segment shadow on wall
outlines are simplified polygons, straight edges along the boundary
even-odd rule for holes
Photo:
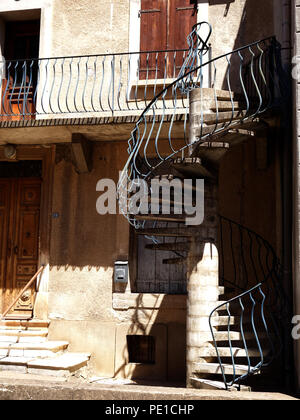
[[[94,145],[93,156],[93,167],[90,173],[77,173],[70,159],[66,157],[58,159],[55,166],[54,177],[52,213],[51,248],[51,267],[64,268],[104,268],[113,267],[114,260],[128,256],[128,245],[129,225],[122,215],[115,214],[99,215],[96,209],[96,201],[101,193],[96,191],[97,182],[101,179],[112,179],[117,182],[120,170],[127,156],[126,145],[120,143],[114,144],[103,143]]]
[[[177,296],[177,301],[182,301],[181,309],[178,304],[176,310],[171,302],[174,296],[168,296],[156,294],[135,294],[134,300],[127,312],[128,319],[126,323],[118,324],[116,334],[116,344],[115,377],[127,378],[131,378],[135,380],[142,380],[163,382],[166,381],[183,384],[185,383],[186,331],[185,323],[186,311],[186,296]]]

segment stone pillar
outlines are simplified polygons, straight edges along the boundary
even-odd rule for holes
[[[216,181],[205,182],[205,215],[203,224],[199,228],[199,236],[192,238],[188,257],[187,268],[187,345],[186,361],[187,363],[187,375],[186,377],[187,387],[193,387],[191,379],[193,375],[193,363],[201,361],[199,355],[199,351],[211,337],[209,325],[209,316],[212,310],[218,305],[219,293],[219,261],[217,247],[216,248],[218,229],[218,207],[217,203],[218,199],[218,190]]]

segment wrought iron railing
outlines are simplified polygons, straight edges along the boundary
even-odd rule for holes
[[[91,119],[117,117],[138,117],[144,108],[151,102],[153,97],[178,77],[178,73],[187,59],[188,50],[165,50],[144,52],[48,58],[5,61],[1,62],[1,96],[0,121],[30,121],[33,125],[35,120],[68,119],[70,124],[72,119],[87,118]],[[184,113],[188,103],[186,95],[169,90],[162,102],[158,101],[154,106],[158,113],[167,113],[175,110],[180,113]]]
[[[281,354],[283,347],[283,331],[287,327],[289,318],[288,313],[289,306],[287,297],[282,287],[282,275],[279,261],[271,244],[253,231],[224,217],[220,217],[220,237],[219,244],[220,266],[220,284],[231,291],[233,297],[217,306],[210,314],[209,323],[215,349],[224,383],[227,389],[235,385],[240,385],[247,378],[257,373],[263,368],[267,367]],[[213,326],[213,318],[221,315],[227,317],[227,322],[224,323],[224,342],[217,341],[215,328]],[[229,353],[224,357],[221,348],[229,348]],[[230,362],[231,368],[229,374],[226,367]]]
[[[273,106],[276,106],[280,88],[278,79],[279,71],[279,47],[274,37],[270,37],[253,43],[208,61],[190,70],[191,65],[186,66],[180,73],[180,77],[154,96],[151,102],[147,105],[139,118],[128,142],[128,150],[129,156],[121,174],[118,187],[119,199],[124,215],[132,225],[138,228],[142,225],[128,211],[128,199],[130,195],[129,187],[133,181],[138,184],[140,180],[150,180],[155,174],[156,170],[180,153],[182,155],[198,143],[207,142],[212,135],[220,135],[235,128],[246,127],[246,122],[251,122]],[[197,138],[189,138],[187,127],[189,115],[188,106],[185,113],[178,116],[177,106],[183,93],[189,102],[189,95],[192,90],[198,90],[200,99],[197,114],[199,122],[199,132]],[[165,106],[160,114],[156,111],[159,103],[165,104],[167,96],[172,93],[174,107],[168,113]],[[206,88],[204,81],[205,70],[209,65],[212,70],[212,88]],[[183,131],[179,136],[176,130],[178,117],[183,123]]]

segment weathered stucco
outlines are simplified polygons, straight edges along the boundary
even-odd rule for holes
[[[87,137],[94,142],[93,155],[93,168],[90,173],[78,175],[68,157],[57,161],[54,167],[54,175],[52,205],[50,214],[52,222],[48,289],[39,294],[39,306],[35,316],[48,317],[51,321],[49,338],[69,340],[71,351],[92,352],[91,366],[95,374],[105,376],[137,377],[155,379],[183,380],[185,376],[186,331],[186,296],[140,295],[132,293],[129,283],[124,293],[115,293],[113,282],[113,263],[119,259],[129,259],[129,225],[122,215],[99,216],[96,211],[96,201],[99,194],[96,190],[96,182],[102,178],[118,179],[118,173],[127,158],[127,141],[133,124],[108,124],[94,128],[85,127]],[[0,0],[0,42],[3,46],[3,22],[16,16],[21,19],[23,9],[41,9],[41,34],[40,57],[56,57],[127,52],[138,45],[138,21],[133,15],[130,3],[138,10],[138,1],[120,0],[37,0],[13,2],[9,0]],[[254,229],[272,243],[280,253],[280,230],[273,229],[280,218],[278,207],[278,156],[271,154],[265,168],[257,171],[257,145],[253,142],[236,148],[225,159],[221,168],[220,183],[220,209],[222,213]],[[211,40],[213,57],[274,34],[273,0],[263,0],[263,9],[259,9],[256,2],[249,0],[218,1],[210,0],[206,16],[214,29]],[[8,142],[26,144],[71,143],[72,131],[81,129],[63,126],[47,128],[0,129],[0,140],[2,144]],[[128,353],[126,343],[126,334],[151,334],[157,339],[157,363],[152,366],[142,366],[128,363]],[[183,124],[176,128],[176,135],[181,138]],[[134,21],[136,26],[134,30],[128,25]],[[201,2],[201,12],[205,9],[205,2]],[[225,61],[222,68],[224,78]],[[19,11],[14,16],[11,11]]]

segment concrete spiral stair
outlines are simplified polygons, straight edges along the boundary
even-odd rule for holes
[[[48,340],[48,332],[49,322],[34,319],[25,321],[13,320],[4,320],[0,321],[0,371],[14,371],[25,374],[42,375],[47,375],[53,377],[63,377],[68,378],[74,375],[87,366],[91,355],[87,353],[74,353],[68,351],[68,341],[58,341]]]

